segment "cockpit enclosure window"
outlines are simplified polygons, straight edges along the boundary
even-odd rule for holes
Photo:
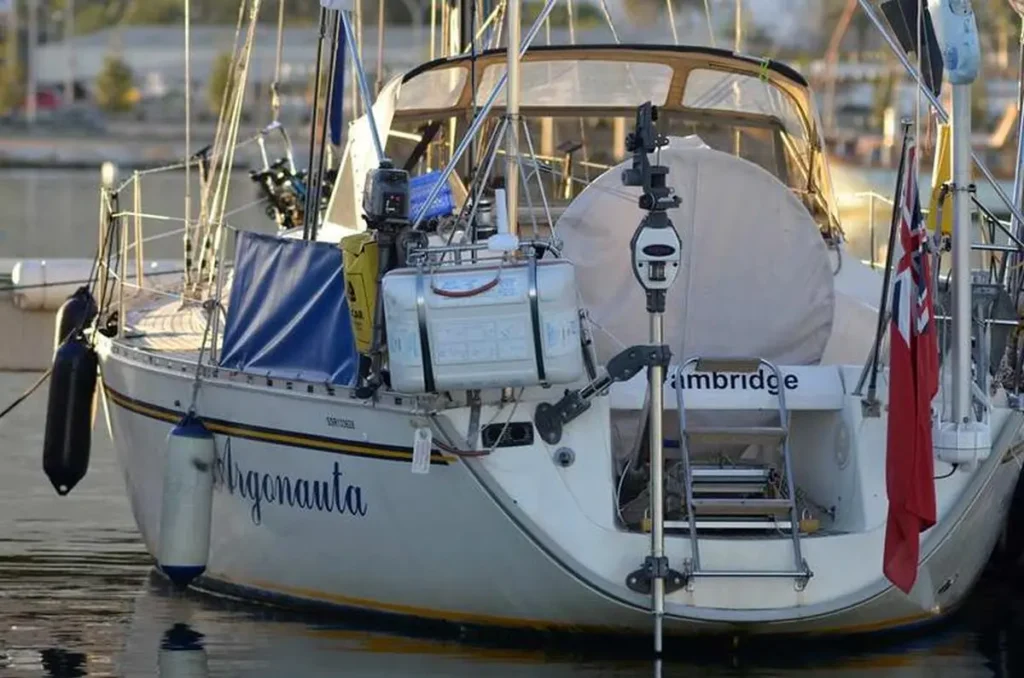
[[[405,82],[402,86],[397,111],[434,110],[454,107],[458,104],[465,88],[468,77],[468,70],[460,66],[452,66],[424,72]]]
[[[791,137],[806,140],[807,136],[807,127],[791,97],[767,80],[742,74],[706,69],[694,69],[688,73],[681,103],[683,107],[701,110],[714,110],[756,114],[779,119]]]
[[[803,114],[792,96],[765,77],[714,69],[695,68],[688,73],[681,102],[684,109],[699,111],[717,111],[756,115],[776,122],[778,134],[772,136],[773,148],[766,148],[765,139],[737,130],[733,153],[763,167],[793,189],[820,223],[831,225],[835,218],[828,205],[831,200],[831,191],[823,158],[816,155],[810,142],[815,116]],[[721,145],[709,141],[709,145],[719,150],[729,150]]]
[[[521,65],[521,88],[520,105],[524,107],[568,107],[572,108],[627,107],[648,101],[660,106],[666,101],[673,76],[673,68],[665,64],[603,60],[553,60],[541,62],[526,62]],[[481,101],[491,92],[505,71],[504,64],[487,66],[478,90]],[[506,91],[504,88],[495,103],[500,107],[506,106]]]

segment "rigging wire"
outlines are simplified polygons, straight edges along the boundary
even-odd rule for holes
[[[915,155],[914,166],[912,169],[915,179],[915,185],[920,192],[920,157],[921,146],[920,142],[921,138],[922,96],[920,86],[915,91],[916,106],[914,126],[914,131],[915,143],[918,149]],[[917,71],[921,73],[923,68],[922,47],[922,25],[924,21],[924,5],[923,1],[917,6],[916,41]]]
[[[673,0],[666,0],[667,10],[669,21],[674,43],[676,46],[680,45],[678,31],[676,24],[673,6]]]
[[[355,47],[357,51],[360,63],[365,63],[363,48],[364,48],[363,31],[363,17],[362,0],[355,0],[354,4],[355,34]],[[362,96],[356,95],[360,90],[358,76],[358,68],[352,68],[352,90],[353,110],[354,114],[352,119],[355,120],[367,111],[367,107],[372,105],[373,102],[364,101]]]
[[[0,412],[0,419],[2,419],[30,397],[52,374],[53,368],[51,365],[40,377],[33,385],[19,396],[9,405],[5,409]]]
[[[566,0],[566,5],[568,17],[569,40],[571,45],[576,45],[576,40],[574,14],[573,0]]]
[[[603,14],[607,24],[612,34],[614,40],[616,44],[622,44],[617,31],[615,28],[613,20],[607,4],[607,0],[600,0],[600,3]]]
[[[437,4],[438,0],[431,0],[430,29],[430,34],[429,57],[430,61],[434,61],[436,57],[436,33],[437,11]]]
[[[214,185],[210,179],[216,171],[219,163],[224,155],[224,135],[226,131],[226,121],[231,87],[225,87],[222,93],[214,139],[209,165],[200,164],[200,204],[199,227],[203,232],[196,278],[194,282],[196,289],[191,291],[198,296],[198,288],[201,284],[202,277],[211,255],[210,226],[210,210],[211,192]],[[229,68],[229,74],[233,75],[237,70],[239,43],[247,4],[245,0],[239,4],[235,35],[232,48],[232,56]],[[197,229],[194,240],[198,240],[199,234]],[[187,158],[185,162],[190,162],[192,158]]]
[[[589,164],[590,163],[589,146],[586,130],[586,124],[583,117],[579,117],[578,121],[580,132],[580,142],[582,145],[584,177],[588,183],[591,178]],[[567,7],[570,44],[576,45],[575,20],[573,4],[573,0],[567,0]],[[605,17],[608,22],[614,36],[615,30],[608,12],[606,3],[604,5]],[[577,88],[580,87],[577,71]],[[616,43],[618,43],[618,39],[616,35]]]
[[[280,87],[282,67],[284,27],[284,20],[285,16],[284,7],[285,0],[279,0],[278,7],[277,34],[275,66],[274,79],[271,85],[271,98],[272,122],[278,122],[280,113],[281,102],[280,95]]]
[[[496,21],[496,25],[492,37],[492,41],[491,48],[494,49],[500,47],[502,39],[504,35],[504,25],[508,8],[507,0],[502,0],[499,6],[501,11]]]
[[[469,37],[470,56],[470,78],[472,115],[471,120],[475,120],[478,114],[477,85],[478,76],[477,71],[477,25],[481,8],[478,2],[470,1],[469,36],[462,36],[463,45],[459,45],[460,50],[465,47],[465,39]],[[476,140],[468,151],[468,170],[467,175],[471,180],[476,171],[477,155]]]
[[[487,15],[485,20],[474,31],[474,39],[477,45],[482,44],[488,44],[488,36],[490,32],[492,24],[496,21],[503,7],[503,3],[498,3],[491,12]],[[481,16],[486,14],[486,10],[478,5],[477,13],[477,17]],[[462,50],[461,54],[465,55],[469,53],[469,49],[467,48]],[[482,3],[482,0],[477,1]]]
[[[190,286],[193,248],[193,235],[190,231],[190,226],[192,210],[191,163],[191,91],[192,87],[191,72],[191,0],[185,0],[184,9],[185,53],[185,185],[184,206],[185,228],[183,236],[184,278],[186,291]]]
[[[710,4],[710,0],[704,0],[704,6],[708,29],[709,32],[710,44],[712,48],[716,48],[716,42],[711,5]]]
[[[237,78],[233,84],[232,94],[234,99],[231,114],[226,145],[227,157],[221,168],[221,173],[210,220],[207,224],[208,228],[216,224],[215,236],[213,242],[213,252],[218,255],[223,244],[223,214],[225,210],[229,192],[231,171],[233,167],[244,99],[246,90],[260,7],[262,0],[252,0],[250,18],[245,42],[238,58]],[[218,268],[216,257],[210,265],[210,273],[208,283],[212,284]]]
[[[377,54],[377,69],[374,95],[379,95],[384,85],[384,53],[385,37],[384,33],[385,21],[384,0],[379,0],[378,9]]]

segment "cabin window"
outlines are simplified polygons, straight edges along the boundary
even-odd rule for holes
[[[620,107],[635,108],[638,104],[648,100],[660,106],[666,101],[673,74],[673,68],[667,64],[598,60],[591,61],[565,60],[532,61],[521,63],[521,91],[520,104],[524,107],[580,108],[591,107]],[[483,102],[505,72],[505,65],[494,64],[486,68],[478,86],[478,97]],[[506,106],[506,94],[503,89],[496,102],[497,106]]]
[[[467,70],[460,66],[456,66],[424,72],[402,84],[398,106],[399,111],[420,110],[434,110],[450,108],[457,105],[465,87],[467,79]]]

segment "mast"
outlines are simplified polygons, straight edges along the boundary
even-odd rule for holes
[[[1018,210],[1024,209],[1024,162],[1024,6],[1016,3],[1011,3],[1021,16],[1020,45],[1018,72],[1018,116],[1017,145],[1013,194],[1013,200]],[[1020,287],[1019,282],[1021,274],[1015,265],[1021,262],[1021,256],[1016,254],[1012,258],[1013,265],[1010,281],[1015,303],[1019,303],[1017,296]],[[1024,223],[1014,216],[1012,221],[1014,234],[1019,238],[1024,234]]]
[[[520,71],[519,48],[521,36],[521,0],[508,0],[507,15],[508,32],[507,49],[508,71],[507,94],[506,163],[505,183],[507,203],[508,233],[518,235],[519,176],[518,171],[520,108]]]
[[[460,27],[460,42],[459,49],[462,54],[472,49],[475,38],[476,26],[476,0],[461,0],[461,6],[459,11]]]
[[[64,98],[65,104],[70,105],[74,103],[75,85],[75,57],[74,48],[72,43],[75,32],[75,20],[74,22],[75,5],[74,0],[67,0],[64,18],[64,36],[66,63],[65,86]]]
[[[37,84],[37,54],[39,34],[38,17],[38,0],[29,0],[27,4],[28,19],[27,23],[28,29],[27,69],[26,112],[27,123],[32,124],[36,123],[38,89]]]
[[[735,5],[734,52],[739,53],[742,51],[743,39],[743,4],[742,0],[735,0]]]
[[[952,402],[951,423],[958,428],[975,422],[972,405],[972,285],[970,263],[972,248],[971,192],[971,88],[980,71],[981,57],[974,11],[970,0],[950,4],[941,0],[929,0],[928,4],[938,39],[946,55],[955,54],[958,58],[945,60],[952,91],[951,135],[953,220],[951,285],[952,289]]]
[[[953,336],[952,366],[953,370],[952,399],[952,420],[957,424],[964,424],[974,420],[971,411],[971,337],[972,333],[970,256],[972,248],[971,233],[970,169],[971,165],[971,81],[959,85],[954,82],[952,89],[952,115],[951,134],[953,218],[952,268]]]
[[[477,90],[478,78],[476,58],[477,54],[476,47],[477,0],[460,0],[461,4],[459,12],[460,25],[459,46],[459,52],[463,54],[468,52],[471,56],[470,65],[470,90],[472,94],[472,117],[476,118],[477,108]],[[477,152],[477,146],[474,139],[468,151],[466,162],[466,176],[472,178],[475,172],[475,167]]]

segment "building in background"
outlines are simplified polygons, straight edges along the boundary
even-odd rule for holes
[[[67,77],[69,55],[73,55],[76,82],[86,90],[92,88],[108,56],[115,55],[130,66],[143,106],[147,99],[162,102],[152,113],[179,120],[184,108],[167,103],[181,97],[184,90],[184,35],[180,26],[127,26],[73,37],[69,48],[61,41],[40,44],[36,56],[36,75],[40,89],[61,87]],[[305,112],[307,91],[312,82],[315,63],[316,26],[285,29],[283,44],[281,86],[286,95],[285,106]],[[192,89],[198,115],[206,114],[206,87],[218,57],[230,50],[234,40],[234,27],[201,25],[192,28]],[[398,25],[388,27],[385,33],[384,65],[387,76],[412,68],[429,58],[429,26]],[[274,79],[276,59],[276,26],[264,25],[257,30],[248,82],[251,90],[247,100],[250,107],[269,107],[269,88]],[[671,29],[663,23],[653,27],[616,26],[622,42],[651,43],[672,43]],[[369,21],[364,32],[364,63],[371,83],[375,80],[377,45],[376,32]],[[575,32],[577,43],[603,44],[614,42],[608,27],[599,26]],[[706,25],[683,26],[680,18],[681,40],[695,44],[708,44]],[[552,44],[569,44],[568,29],[554,28],[551,32]],[[537,44],[546,44],[547,32],[538,35]]]

